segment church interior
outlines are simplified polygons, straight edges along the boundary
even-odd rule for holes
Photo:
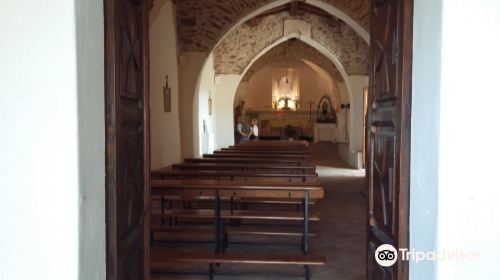
[[[364,117],[363,91],[368,87],[368,67],[369,45],[367,41],[369,4],[362,1],[356,4],[341,1],[343,9],[342,17],[350,16],[353,27],[345,22],[333,13],[333,6],[326,10],[302,1],[284,1],[287,3],[238,3],[234,7],[222,3],[182,1],[176,4],[169,1],[157,1],[150,13],[150,69],[152,144],[152,168],[158,168],[180,160],[182,155],[201,155],[232,144],[237,117],[242,116],[249,121],[254,118],[258,119],[261,136],[265,139],[286,139],[285,127],[289,127],[295,138],[313,141],[327,141],[340,144],[343,157],[353,168],[362,168],[361,160]],[[171,92],[170,102],[180,106],[173,106],[171,114],[164,114],[163,90],[166,86]],[[167,147],[161,144],[167,141],[172,144]],[[261,7],[258,11],[250,12],[257,7]]]
[[[499,279],[500,191],[498,180],[498,73],[500,62],[500,1],[494,0],[87,0],[24,0],[0,2],[0,249],[0,279],[95,280],[239,279],[396,280]]]
[[[313,199],[311,224],[310,251],[296,246],[301,223],[279,219],[245,218],[244,211],[260,211],[258,215],[275,214],[298,207],[292,200],[288,206],[278,197],[274,203],[262,203],[272,197],[241,198],[237,196],[230,199],[253,199],[254,203],[228,203],[221,195],[222,223],[228,249],[219,249],[233,259],[252,257],[257,265],[250,266],[238,263],[211,264],[208,272],[206,261],[192,261],[214,250],[213,229],[203,236],[202,229],[195,233],[196,226],[207,226],[203,219],[181,214],[157,218],[162,214],[186,206],[193,211],[211,211],[213,204],[198,197],[183,201],[168,200],[168,196],[153,196],[151,212],[152,264],[150,268],[153,279],[203,279],[208,275],[230,280],[234,273],[243,279],[259,279],[282,274],[289,279],[366,279],[365,268],[355,265],[365,258],[366,191],[364,184],[363,140],[369,69],[368,17],[370,6],[368,1],[335,1],[341,12],[328,2],[308,1],[237,1],[231,5],[218,1],[155,1],[149,13],[151,153],[152,184],[160,183],[154,180],[199,178],[263,184],[270,181],[287,182],[295,181],[300,172],[270,160],[287,156],[309,155],[301,164],[313,169],[301,181],[320,183],[325,194]],[[250,133],[252,119],[257,123],[258,140],[240,135],[237,128],[240,123],[244,135]],[[265,262],[257,257],[272,252],[289,260]],[[307,256],[319,263],[296,267],[297,255]],[[238,220],[223,216],[227,208],[243,209]],[[267,162],[247,161],[244,157],[257,157],[261,153],[266,154]],[[236,168],[254,175],[242,174],[227,177],[223,174]],[[261,173],[273,173],[283,179],[255,177]],[[184,262],[175,261],[169,255],[186,254]],[[259,145],[254,150],[244,149],[248,145]],[[274,153],[271,143],[279,143]],[[283,267],[270,265],[284,262]],[[240,156],[230,162],[229,156]]]

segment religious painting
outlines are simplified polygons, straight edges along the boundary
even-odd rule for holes
[[[168,83],[168,74],[166,77],[166,83],[164,87],[163,88],[164,106],[164,112],[171,112],[171,90]]]
[[[333,108],[333,104],[329,96],[328,95],[324,95],[320,100],[318,103],[317,110],[317,122],[320,123],[336,123],[336,116],[335,112]]]

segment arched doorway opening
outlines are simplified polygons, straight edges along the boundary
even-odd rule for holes
[[[322,38],[316,34],[322,27],[321,17],[316,15],[311,16],[313,24],[303,20],[289,20],[278,13],[274,19],[278,17],[283,23],[283,34],[276,37],[268,43],[260,46],[261,51],[249,50],[250,55],[235,63],[231,63],[229,59],[220,56],[219,50],[231,50],[231,42],[237,39],[230,30],[219,43],[217,48],[209,55],[209,59],[215,59],[215,76],[214,81],[221,90],[217,90],[215,95],[212,99],[215,114],[224,117],[216,118],[214,126],[216,130],[214,143],[214,147],[219,148],[235,143],[227,139],[234,139],[234,119],[227,116],[234,114],[232,110],[225,109],[228,97],[233,100],[233,95],[246,72],[255,61],[274,47],[294,37],[311,46],[331,60],[339,71],[345,82],[345,88],[349,95],[349,101],[345,102],[343,108],[351,121],[347,130],[354,135],[349,135],[349,145],[346,149],[346,156],[353,166],[361,166],[362,136],[363,119],[362,114],[363,107],[362,90],[368,85],[367,70],[359,70],[367,68],[367,46],[358,34],[346,24],[342,22],[336,22],[337,28],[349,30],[350,38],[358,43],[355,45],[366,46],[359,50],[365,54],[352,61],[362,61],[353,64],[345,60],[349,55],[344,52],[352,46],[343,45],[342,37]],[[203,129],[202,119],[194,107],[193,114],[194,138],[200,140]],[[249,29],[247,25],[252,25],[252,19],[242,24],[242,28],[236,27],[232,29],[234,33],[240,34]],[[331,39],[339,42],[337,47],[333,47]],[[200,102],[195,100],[194,104],[206,104],[207,99]],[[196,155],[202,155],[198,146]],[[236,67],[226,67],[232,64]],[[351,92],[361,93],[355,95]],[[196,95],[200,94],[197,89]],[[348,65],[346,69],[343,64]],[[332,28],[326,26],[323,28]],[[350,51],[355,53],[358,51]]]
[[[337,141],[346,143],[348,139],[347,117],[341,109],[341,104],[349,103],[349,95],[341,74],[330,60],[314,48],[300,40],[292,38],[275,46],[255,60],[246,70],[235,92],[233,108],[235,108],[234,119],[242,115],[247,118],[256,118],[261,121],[262,139],[285,139],[283,114],[287,114],[287,118],[294,121],[296,133],[295,138],[312,141],[314,124],[317,118],[317,107],[321,98],[326,95],[332,100],[333,110],[332,114],[337,117],[335,122],[339,129],[341,135],[335,135]],[[297,98],[295,102],[297,106],[291,110],[282,110],[276,107],[279,88],[278,80],[287,79],[290,71],[295,71],[297,76]]]

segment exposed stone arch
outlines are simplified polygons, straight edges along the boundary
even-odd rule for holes
[[[241,74],[231,74],[230,76],[239,76],[238,83],[239,84],[243,78],[250,69],[253,64],[275,47],[291,39],[297,39],[313,49],[318,52],[325,57],[333,64],[345,83],[349,100],[352,100],[352,91],[349,84],[349,76],[345,69],[335,55],[333,54],[325,47],[309,37],[301,37],[297,34],[291,33],[268,46],[253,57],[248,64]],[[234,93],[236,95],[236,87]],[[234,99],[234,96],[231,97]]]
[[[209,57],[209,54],[213,54],[215,48],[232,30],[236,29],[248,20],[272,8],[293,1],[289,0],[260,1],[256,0],[208,0],[204,1],[190,0],[178,1],[178,31],[180,51],[195,59],[189,65],[199,65],[199,72],[193,68],[188,71],[200,73],[207,60],[199,61],[197,56]],[[360,37],[362,42],[369,46],[369,35],[368,31],[369,16],[353,18],[351,13],[346,12],[340,2],[348,6],[363,12],[359,14],[369,15],[369,8],[370,4],[368,0],[304,0],[305,2],[320,8],[339,19],[348,26]],[[299,38],[330,59],[339,71],[346,84],[347,91],[351,100],[352,92],[350,86],[350,77],[334,52],[326,47],[327,43],[323,45],[309,37],[301,38],[299,34],[287,34],[280,39],[265,48],[254,56],[240,74],[222,75],[228,77],[223,79],[229,82],[228,88],[234,87],[234,94],[242,76],[256,59],[274,46],[293,37]],[[197,99],[198,88],[191,90],[193,84],[200,85],[193,76],[192,83],[184,81],[186,89],[182,91],[180,103],[185,106],[193,104],[193,98]],[[214,22],[216,26],[211,27],[207,20],[215,20],[213,6],[217,3],[223,6],[231,7],[239,16],[227,16],[223,12],[217,13],[217,17],[224,18],[224,25]],[[181,131],[187,142],[191,136],[183,131],[192,131],[193,127],[189,124],[198,113],[193,112],[190,116],[186,116],[187,125]],[[232,126],[228,122],[217,126],[219,127]],[[180,12],[191,17],[187,19],[181,17]],[[184,24],[190,25],[186,30],[180,25]],[[220,138],[228,138],[219,131]],[[260,2],[256,7],[251,5],[255,2]],[[182,42],[183,38],[188,38],[189,42]],[[193,10],[190,9],[187,2],[191,3]],[[225,95],[224,100],[232,97]],[[182,61],[191,61],[191,59],[185,59]],[[198,124],[194,124],[195,131]],[[239,6],[231,3],[239,3]],[[362,21],[366,24],[358,24]],[[189,148],[185,149],[189,154]],[[247,7],[242,9],[241,5]],[[360,21],[359,18],[366,19]]]
[[[177,3],[178,33],[181,51],[201,51],[210,52],[224,36],[236,23],[240,22],[253,13],[264,7],[290,2],[292,0],[205,0],[201,1],[197,0],[184,0]],[[366,0],[306,0],[305,2],[315,5],[329,11],[327,12],[338,11],[337,14],[342,14],[341,19],[347,22],[352,26],[355,25],[359,27],[357,31],[366,34],[369,29],[369,11],[370,1]],[[364,41],[369,41],[364,36]]]
[[[368,61],[369,47],[355,31],[342,21],[333,21],[317,15],[311,14],[307,14],[291,17],[286,11],[261,18],[257,24],[253,26],[245,23],[239,26],[228,33],[214,51],[215,65],[215,70],[217,74],[241,74],[255,56],[267,47],[290,34],[285,34],[289,21],[302,22],[303,27],[309,34],[296,34],[298,37],[309,36],[327,49],[331,53],[335,55],[346,71],[350,75],[368,75]]]
[[[279,62],[283,62],[291,60],[298,60],[305,59],[317,65],[322,68],[337,82],[343,81],[342,77],[338,70],[332,62],[322,54],[314,48],[299,40],[291,39],[274,47],[254,62],[246,72],[242,79],[243,82],[248,81],[252,76],[254,74],[263,67],[268,64]]]

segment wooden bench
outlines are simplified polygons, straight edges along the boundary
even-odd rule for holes
[[[309,210],[309,199],[321,199],[324,195],[324,191],[322,185],[318,183],[281,183],[271,182],[265,183],[259,182],[243,183],[232,181],[212,181],[203,180],[199,181],[193,180],[186,181],[178,180],[151,180],[151,196],[166,196],[170,195],[187,196],[211,195],[215,198],[214,209],[195,210],[189,209],[165,209],[162,207],[160,213],[154,213],[151,218],[156,219],[165,217],[212,219],[215,223],[215,243],[216,251],[219,252],[221,248],[221,240],[224,235],[222,229],[224,225],[223,219],[251,219],[297,221],[301,222],[303,231],[302,240],[302,249],[305,255],[308,251],[309,222],[319,220],[318,215],[310,215]],[[289,198],[294,199],[299,198],[303,199],[303,212],[254,211],[228,210],[221,209],[221,197],[240,198],[240,197],[253,198]],[[151,224],[155,224],[153,220]]]
[[[253,148],[223,148],[219,150],[214,152],[215,153],[259,153],[280,154],[300,154],[298,155],[306,154],[310,155],[310,152],[306,150],[287,149],[269,148],[255,148],[251,147]]]
[[[274,211],[266,210],[268,211],[256,210],[220,210],[220,218],[225,219],[239,219],[262,220],[298,221],[302,221],[305,219],[302,212],[280,211]],[[216,217],[216,213],[210,209],[169,209],[160,214],[152,214],[152,218],[175,218],[198,219],[213,219]],[[309,221],[319,221],[319,217],[317,214],[309,215]]]
[[[221,201],[226,203],[231,202],[237,205],[240,204],[272,204],[295,205],[302,205],[303,201],[301,199],[279,198],[256,198],[234,197],[221,197]],[[171,195],[173,196],[163,196],[162,198],[158,198],[157,204],[159,205],[167,203],[180,202],[201,202],[199,203],[208,202],[212,202],[215,198],[212,196],[192,196],[188,197]],[[316,203],[317,199],[310,199],[309,203],[312,205]],[[190,206],[186,206],[184,207],[190,209]]]
[[[246,146],[234,145],[227,147],[226,147],[222,149],[231,150],[274,150],[291,151],[306,152],[310,152],[310,148],[306,146],[302,147],[280,146],[255,146],[257,145],[251,146]]]
[[[151,201],[155,197],[160,197],[160,209],[152,210],[151,221],[151,241],[155,240],[154,233],[176,233],[183,238],[187,232],[205,233],[213,236],[214,252],[181,253],[169,254],[161,251],[151,250],[151,270],[164,268],[166,262],[205,263],[209,264],[209,275],[212,280],[215,273],[215,264],[237,263],[246,264],[283,264],[304,266],[306,279],[310,278],[309,265],[323,265],[327,262],[323,256],[309,256],[309,238],[315,235],[309,232],[309,222],[319,221],[319,215],[310,213],[309,206],[324,195],[323,187],[318,181],[314,166],[306,165],[310,156],[306,142],[296,141],[253,141],[257,143],[248,142],[207,155],[202,159],[186,159],[185,163],[175,165],[152,172],[153,178],[162,178],[162,180],[151,179]],[[225,253],[230,235],[256,235],[295,236],[301,238],[302,255],[290,254],[285,255],[241,253]],[[239,202],[278,203],[294,203],[302,206],[302,211],[262,210],[234,209],[233,204]],[[206,204],[197,205],[198,209],[187,208],[175,209],[170,201],[170,208],[165,208],[164,198],[172,200],[209,202],[211,209],[206,209]],[[272,222],[271,226],[233,226],[230,222],[235,220],[262,221]],[[302,226],[300,230],[281,229],[275,228],[278,222],[296,223]],[[193,221],[205,221],[205,226],[195,225],[180,225],[176,221]],[[231,209],[224,209],[223,202],[229,202]]]
[[[167,251],[157,250],[153,249],[150,254],[150,266],[154,273],[158,270],[165,268],[165,264],[170,263],[202,263],[209,264],[209,279],[213,279],[216,273],[215,268],[215,264],[257,264],[280,265],[297,265],[304,266],[304,277],[308,280],[310,279],[310,273],[309,266],[321,266],[326,264],[326,260],[324,256],[289,254],[261,254],[239,253],[195,252],[197,253],[180,253],[172,254]]]
[[[272,154],[274,155],[264,154],[242,153],[216,153],[214,154],[204,154],[203,157],[206,158],[262,158],[285,159],[291,159],[299,161],[306,161],[310,158],[310,154],[299,155],[301,154]]]
[[[258,141],[248,141],[241,143],[240,143],[235,146],[279,146],[298,147],[307,147],[308,143],[305,141],[299,141],[279,140],[262,140]]]
[[[290,221],[303,223],[305,218],[303,213],[299,212],[282,211],[242,210],[220,210],[221,227],[220,231],[221,237],[221,250],[225,251],[229,243],[228,236],[233,234],[264,235],[297,236],[302,237],[305,233],[301,231],[294,230],[293,228],[282,228],[279,231],[275,225],[271,230],[269,226],[260,226],[258,230],[255,227],[251,229],[247,226],[228,227],[226,220],[230,220],[235,219],[240,220],[263,221]],[[152,214],[152,224],[156,226],[151,228],[151,243],[155,242],[154,232],[171,232],[172,228],[179,232],[178,224],[180,220],[190,219],[214,221],[216,217],[216,210],[206,209],[165,209],[162,214]],[[320,219],[317,213],[309,214],[308,222],[318,222]],[[176,220],[175,224],[170,223],[169,225],[162,223],[166,217],[169,221]],[[184,227],[185,233],[189,232],[193,229],[189,227]],[[308,237],[313,236],[308,232]]]
[[[285,198],[290,199],[303,198],[306,191],[309,199],[322,199],[324,195],[323,185],[318,182],[290,182],[260,181],[256,182],[252,181],[228,181],[206,180],[196,180],[151,180],[151,195],[162,196],[160,195],[207,196],[213,196],[215,189],[219,190],[221,197],[248,198]]]
[[[184,160],[187,163],[221,163],[244,164],[269,164],[295,166],[303,166],[308,164],[305,162],[301,159],[274,158],[267,158],[263,157],[257,158],[233,157],[229,158],[217,157],[212,158],[188,158]]]
[[[225,226],[225,233],[229,235],[252,235],[291,236],[302,237],[303,232],[299,230],[291,230],[288,226],[284,227],[284,226],[263,227],[260,225],[243,225],[233,226],[229,224]],[[213,234],[214,226],[204,225],[165,225],[160,223],[156,223],[151,225],[150,229],[154,232],[181,233],[181,234],[192,233],[198,233]],[[313,237],[317,234],[309,232],[309,237]],[[154,242],[157,239],[153,239]]]
[[[206,163],[203,162],[199,163],[187,163],[175,164],[171,165],[171,168],[162,168],[164,171],[169,169],[174,170],[215,170],[222,171],[220,170],[235,171],[254,171],[258,172],[267,171],[276,171],[282,173],[315,173],[315,166],[311,165],[295,166],[290,166],[274,164],[243,164],[221,163]]]
[[[226,181],[204,180],[192,180],[154,180],[151,189],[151,195],[158,197],[164,201],[169,200],[186,201],[192,200],[201,201],[214,201],[215,198],[214,193],[210,186],[216,186],[220,188],[220,196],[221,202],[249,203],[290,204],[303,204],[304,193],[302,189],[307,188],[309,196],[309,204],[313,204],[316,201],[324,197],[324,193],[323,186],[318,182],[303,182],[305,183],[289,182],[261,181]],[[160,205],[164,205],[164,202],[160,202]]]
[[[227,180],[262,180],[267,181],[272,180],[294,182],[313,182],[318,180],[318,176],[317,173],[294,173],[274,171],[266,172],[245,171],[217,170],[171,170],[161,169],[152,172],[152,178],[165,179],[188,179],[193,178],[204,179]]]

